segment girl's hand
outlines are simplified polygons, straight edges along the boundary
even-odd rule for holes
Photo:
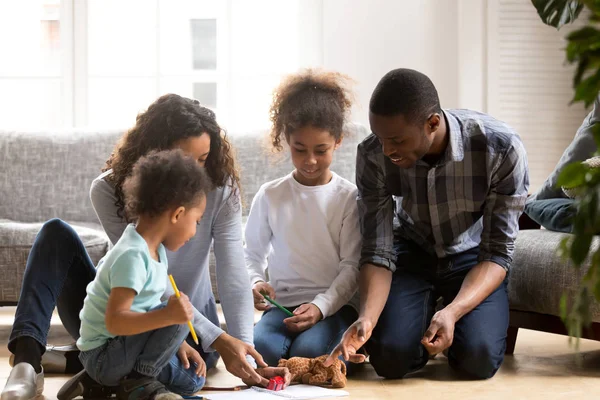
[[[284,323],[289,331],[294,332],[301,332],[310,328],[323,319],[323,315],[320,309],[315,305],[311,303],[303,304],[295,309],[293,313],[295,317],[290,317],[283,320]]]
[[[204,361],[201,357],[199,353],[184,340],[179,349],[177,354],[183,365],[185,369],[190,369],[190,360],[196,364],[195,372],[197,376],[202,377],[206,377],[206,365]]]
[[[275,291],[273,287],[267,282],[260,281],[255,283],[252,289],[254,300],[254,305],[256,309],[260,311],[264,311],[270,308],[271,306],[264,298],[262,294],[263,292],[267,294],[271,299],[275,299]]]
[[[166,307],[167,313],[175,325],[176,324],[184,324],[188,322],[188,321],[192,321],[194,316],[193,311],[193,307],[189,300],[188,296],[181,292],[180,294],[180,298],[178,298],[173,294],[169,299]]]

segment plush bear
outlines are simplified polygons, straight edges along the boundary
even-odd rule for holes
[[[346,366],[341,360],[336,359],[332,365],[327,368],[323,365],[328,356],[327,354],[316,358],[293,357],[289,359],[281,359],[278,364],[279,367],[287,367],[292,376],[292,382],[323,386],[331,384],[332,388],[343,388],[346,384]]]

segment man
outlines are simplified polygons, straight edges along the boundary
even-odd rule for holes
[[[365,344],[370,361],[378,375],[388,378],[399,378],[424,366],[431,355],[448,349],[449,365],[471,378],[484,379],[492,377],[503,361],[509,317],[506,276],[510,268],[519,219],[524,207],[529,183],[525,150],[519,137],[511,128],[487,115],[467,110],[441,110],[437,90],[427,75],[408,69],[396,69],[385,75],[375,89],[370,102],[370,125],[373,133],[359,145],[357,157],[358,200],[363,241],[360,278],[361,307],[358,320],[347,330],[341,342],[331,354],[329,361],[341,355],[352,362],[363,362],[366,356],[356,353]],[[444,308],[434,314],[438,297],[443,297]]]

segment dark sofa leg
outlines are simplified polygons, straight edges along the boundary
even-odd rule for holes
[[[507,333],[506,348],[505,354],[509,355],[513,355],[517,339],[518,331],[518,327],[509,326]]]

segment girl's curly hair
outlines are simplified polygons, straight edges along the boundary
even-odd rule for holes
[[[282,135],[289,139],[289,134],[298,129],[309,126],[329,131],[337,140],[343,136],[343,126],[353,102],[354,97],[350,87],[353,82],[349,77],[340,73],[308,69],[298,73],[287,76],[274,91],[272,103],[270,109],[270,120],[272,124],[270,135],[273,148],[277,151],[282,151]]]
[[[158,151],[172,149],[178,141],[204,134],[210,135],[210,150],[205,166],[213,187],[231,186],[231,193],[230,197],[238,207],[241,196],[240,176],[236,166],[234,152],[225,132],[218,124],[214,113],[206,107],[201,106],[198,101],[173,94],[167,94],[160,97],[148,107],[146,111],[138,114],[135,126],[128,131],[122,136],[102,170],[103,172],[112,169],[112,173],[105,179],[114,186],[117,199],[115,203],[118,209],[118,216],[128,218],[124,214],[125,202],[123,190],[123,184],[126,178],[131,174],[133,166],[138,159],[152,151]]]

